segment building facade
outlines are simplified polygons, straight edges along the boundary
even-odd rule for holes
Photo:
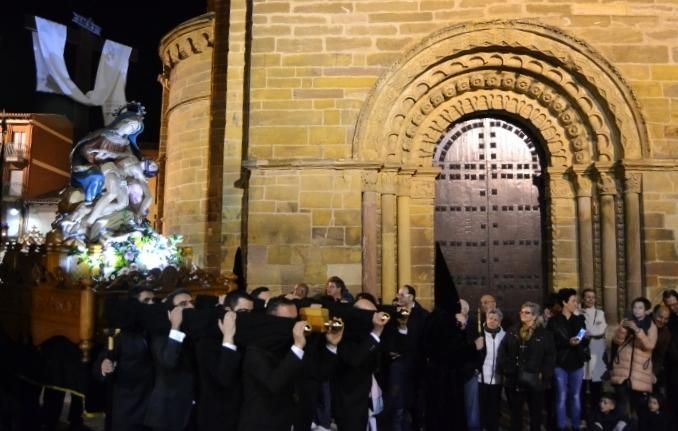
[[[56,212],[60,191],[68,185],[70,177],[69,157],[72,140],[72,124],[65,116],[53,114],[17,113],[2,114],[5,127],[3,139],[2,182],[2,206],[1,211],[3,243],[7,241],[21,242],[23,237],[30,234],[43,236],[49,232]]]
[[[414,284],[425,303],[430,303],[435,242],[442,243],[452,273],[467,292],[493,291],[501,297],[541,297],[546,290],[568,287],[597,289],[613,321],[632,298],[643,294],[655,300],[661,289],[678,284],[678,259],[675,240],[678,229],[678,38],[675,34],[678,5],[669,1],[568,2],[459,0],[455,1],[213,1],[208,4],[211,12],[180,25],[162,40],[159,52],[163,62],[163,114],[160,151],[164,171],[160,212],[164,234],[184,234],[185,244],[193,247],[196,262],[209,269],[230,269],[236,249],[243,247],[249,284],[283,289],[300,281],[321,285],[330,274],[344,278],[353,290],[365,289],[389,302],[401,284]],[[502,263],[528,269],[520,271],[495,270]],[[514,196],[498,204],[493,196]],[[530,225],[530,238],[518,239]],[[493,142],[504,134],[511,143]],[[531,194],[533,201],[519,201]]]

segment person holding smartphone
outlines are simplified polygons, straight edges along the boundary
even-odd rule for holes
[[[651,357],[657,341],[657,328],[650,317],[651,303],[645,298],[640,297],[633,300],[631,307],[632,314],[622,320],[616,331],[613,342],[616,347],[616,352],[612,360],[611,382],[615,389],[620,407],[626,416],[634,412],[641,418],[647,411],[647,399],[653,388],[653,369]]]
[[[588,359],[588,352],[586,348],[590,342],[586,335],[586,324],[584,316],[578,314],[577,293],[574,289],[566,288],[557,292],[558,302],[562,307],[562,313],[549,320],[548,329],[552,332],[556,349],[556,367],[554,371],[556,391],[556,419],[558,431],[567,429],[567,420],[569,415],[572,429],[579,429],[581,421],[581,408],[580,393],[583,380],[584,364]],[[569,405],[569,412],[566,411]]]

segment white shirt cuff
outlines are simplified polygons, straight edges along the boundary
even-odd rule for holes
[[[398,332],[403,335],[407,335],[408,333],[408,328],[398,328]]]
[[[304,354],[304,350],[297,347],[298,346],[292,345],[291,349],[292,351],[300,360],[303,359]]]
[[[373,332],[371,332],[370,335],[374,338],[377,343],[380,343],[380,337]]]
[[[337,354],[338,349],[337,346],[332,345],[330,344],[326,344],[326,347],[331,353],[336,354]]]
[[[229,343],[223,343],[222,346],[231,350],[236,351],[237,351],[237,346],[233,344]]]
[[[177,330],[171,329],[169,333],[169,338],[170,338],[181,343],[182,343],[186,335],[186,334],[182,332]]]

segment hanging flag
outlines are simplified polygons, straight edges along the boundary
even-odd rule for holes
[[[453,315],[461,311],[460,298],[439,243],[435,242],[435,249],[434,287],[434,293],[435,307],[447,311]]]
[[[65,63],[64,54],[67,32],[66,26],[35,16],[36,30],[33,34],[33,47],[36,66],[36,91],[65,95],[80,103],[90,106],[101,106],[103,111],[105,125],[112,123],[114,110],[126,104],[125,90],[129,59],[132,48],[109,40],[105,40],[98,67],[94,89],[85,93],[72,81]]]

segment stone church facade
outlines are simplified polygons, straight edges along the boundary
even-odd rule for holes
[[[282,290],[300,281],[319,286],[332,274],[344,278],[354,292],[362,289],[390,301],[401,284],[415,284],[424,303],[430,304],[432,294],[436,199],[436,181],[442,169],[432,162],[444,134],[453,126],[469,119],[498,116],[533,133],[543,166],[543,205],[544,289],[595,288],[614,321],[630,299],[643,294],[655,300],[661,289],[678,285],[678,36],[678,3],[667,1],[578,2],[465,0],[445,1],[212,0],[209,4],[210,12],[178,26],[161,41],[163,98],[161,208],[163,233],[183,235],[198,264],[209,269],[231,270],[236,249],[243,247],[249,286],[265,285]]]

